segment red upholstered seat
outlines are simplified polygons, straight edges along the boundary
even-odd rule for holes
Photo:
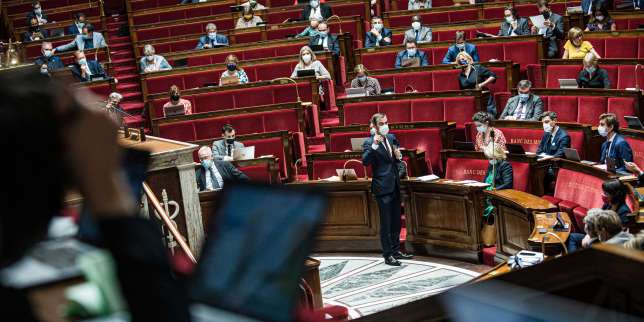
[[[509,61],[520,64],[522,70],[526,70],[526,66],[530,64],[539,64],[537,45],[537,43],[533,41],[524,41],[522,42],[508,42],[503,44],[503,48],[504,60]]]
[[[618,89],[633,88],[637,85],[644,86],[644,72],[641,71],[641,67],[638,71],[637,76],[638,79],[636,84],[635,73],[635,65],[622,65],[618,67],[618,79],[616,84],[614,84]],[[639,50],[644,51],[644,46]]]
[[[584,226],[583,220],[584,218],[587,214],[588,209],[587,209],[583,207],[577,207],[573,209],[573,219],[574,217],[573,224],[573,231],[580,233],[584,233]]]
[[[606,50],[604,58],[633,58],[638,56],[638,38],[634,37],[619,37],[617,38],[607,38],[605,41]]]
[[[362,64],[369,70],[376,70],[389,69],[394,68],[396,56],[397,52],[374,52],[372,53],[363,53]]]
[[[286,170],[288,166],[286,163],[286,159],[284,151],[284,146],[281,137],[275,137],[271,138],[252,140],[245,140],[243,143],[247,146],[255,146],[255,156],[272,155],[279,159],[280,177],[286,177]]]
[[[623,116],[627,116],[638,115],[635,111],[635,103],[634,98],[626,97],[608,97],[608,105],[607,112],[616,114],[618,120],[624,120]]]
[[[266,165],[254,165],[252,166],[239,167],[239,170],[248,176],[251,181],[269,183],[274,183],[271,180],[271,175],[269,170]]]
[[[395,86],[394,88],[396,93],[404,93],[407,86],[411,86],[420,92],[425,92],[432,91],[433,85],[431,73],[425,72],[418,72],[416,73],[410,73],[400,74],[394,75],[394,82]]]
[[[196,139],[200,140],[211,139],[221,137],[221,128],[229,122],[222,118],[215,118],[212,119],[197,120],[193,122],[196,134]],[[240,131],[236,131],[240,134],[245,134]]]
[[[443,148],[441,140],[440,130],[437,128],[423,128],[421,129],[398,130],[393,131],[400,144],[400,146],[406,149],[416,149],[418,152],[425,151],[425,158],[427,166],[432,172],[441,172],[440,152]]]
[[[236,91],[226,91],[222,92],[204,93],[193,95],[192,96],[194,100],[193,109],[193,113],[200,113],[234,108],[236,107],[234,101]]]
[[[529,164],[526,162],[515,162],[511,161],[513,172],[513,189],[521,191],[527,192],[529,188],[530,170]]]
[[[564,122],[576,122],[578,118],[578,108],[577,97],[573,96],[548,96],[548,105],[547,110],[556,112],[558,115],[558,120]]]
[[[389,88],[393,88],[395,89],[394,79],[395,75],[374,75],[374,77],[378,80],[380,85],[382,89]]]
[[[487,44],[478,44],[476,45],[481,61],[488,61],[491,59],[503,60],[504,54],[503,46],[498,44],[492,43]]]
[[[460,71],[456,70],[449,70],[447,71],[436,71],[432,73],[432,81],[434,85],[434,91],[460,90],[458,78]],[[438,61],[442,61],[442,55]]]
[[[584,124],[595,124],[599,118],[600,115],[606,112],[607,108],[607,98],[599,96],[579,96],[578,113],[578,117],[577,121]]]
[[[470,121],[473,114],[477,112],[478,108],[475,106],[475,102],[474,97],[456,97],[452,98],[443,98],[444,106],[445,120],[453,121],[457,123],[457,127],[463,127],[465,123]]]
[[[625,138],[631,147],[633,152],[633,161],[641,167],[639,168],[644,168],[644,140],[640,140],[630,137],[626,136]]]
[[[370,117],[374,114],[378,112],[378,105],[370,102],[366,102],[364,103],[352,103],[344,105],[344,125],[359,124],[365,124],[369,122]]]
[[[573,210],[578,207],[582,207],[588,209],[601,207],[603,203],[601,198],[602,192],[602,185],[603,181],[599,178],[594,176],[564,168],[561,168],[558,172],[554,196],[561,200],[558,204],[560,210],[564,211],[573,217]]]
[[[576,79],[578,75],[582,68],[580,63],[580,65],[549,65],[546,71],[547,75],[546,84],[546,88],[559,88],[559,79]]]
[[[478,20],[478,10],[476,9],[473,9],[469,10],[457,10],[450,12],[449,13],[449,22],[453,22],[470,21]]]
[[[561,199],[553,197],[554,196],[545,195],[541,197],[554,205],[558,205],[561,201]]]
[[[343,152],[352,149],[351,142],[351,138],[362,138],[366,137],[367,133],[355,132],[349,132],[345,133],[331,133],[329,136],[329,152]]]
[[[179,123],[164,124],[159,126],[159,136],[165,138],[171,139],[179,141],[194,141],[196,138],[195,130],[192,122],[183,122]]]
[[[185,88],[182,76],[177,75],[175,76],[169,76],[157,77],[145,81],[147,85],[148,93],[153,94],[159,93],[168,92],[172,85],[177,85],[181,89],[185,89]]]
[[[601,57],[604,57],[606,48],[605,45],[605,39],[601,38],[589,38],[591,39],[587,39],[593,46],[593,47]]]
[[[566,213],[572,214],[572,210],[577,207],[579,207],[579,204],[576,203],[571,201],[566,200],[562,200],[558,205],[561,211],[568,212]]]
[[[267,93],[266,89],[260,87],[255,88],[249,88],[242,91],[238,91],[238,95],[235,95],[236,105],[238,107],[248,107],[273,104],[273,96]]]
[[[445,171],[445,178],[455,180],[467,180],[465,179],[480,181],[482,182],[486,173],[489,162],[484,159],[476,159],[454,158],[448,158]]]
[[[305,130],[300,128],[295,110],[280,110],[271,112],[263,113],[264,131],[269,132],[284,130],[295,132],[299,132]]]
[[[496,67],[497,68],[490,68],[491,71],[496,74],[496,79],[494,83],[490,84],[489,87],[493,93],[507,92],[511,89],[509,87],[508,89],[507,78],[506,73],[504,68],[500,68]]]
[[[411,113],[410,102],[408,99],[403,101],[385,101],[378,103],[378,111],[387,115],[388,121],[392,123],[408,122],[411,118]]]
[[[421,99],[411,100],[411,122],[428,121],[441,121],[445,120],[444,105],[443,100],[438,98],[425,98]]]
[[[514,128],[500,128],[504,135],[508,143],[515,144],[521,144],[526,152],[536,152],[539,145],[544,132],[540,129]],[[474,126],[470,126],[470,137],[475,137],[475,132],[476,130]]]
[[[220,72],[216,71],[204,71],[200,72],[195,72],[184,76],[184,86],[186,89],[202,87],[207,83],[218,83]]]

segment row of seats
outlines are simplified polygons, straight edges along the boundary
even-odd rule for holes
[[[25,56],[28,60],[33,60],[38,57],[42,55],[41,48],[43,41],[51,42],[54,48],[60,45],[69,43],[75,39],[75,35],[65,35],[65,36],[30,42],[24,44],[24,48]],[[104,29],[100,26],[100,18],[96,17],[88,18],[87,19],[90,23],[94,24],[96,32],[103,32]],[[63,24],[65,28],[73,23],[70,20],[68,24]]]
[[[644,84],[644,72],[642,72],[643,68],[638,68],[639,70],[636,74],[636,65],[622,65],[620,64],[612,65],[604,60],[599,62],[599,66],[607,71],[609,80],[611,84],[611,88],[619,89],[634,88],[639,84]],[[567,64],[563,65],[549,64],[546,65],[545,86],[547,88],[559,88],[559,79],[576,79],[583,67],[579,64],[573,65]]]

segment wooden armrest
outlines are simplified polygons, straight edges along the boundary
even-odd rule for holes
[[[552,211],[556,211],[557,207],[553,204],[544,199],[532,194],[512,189],[504,189],[502,190],[486,190],[485,194],[493,200],[497,200],[506,204],[512,205],[516,208],[522,208],[529,212],[536,211],[547,212]]]

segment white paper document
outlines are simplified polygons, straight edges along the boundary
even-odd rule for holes
[[[433,181],[440,179],[438,176],[431,174],[433,175],[428,175],[422,176],[417,178],[417,180],[424,182],[428,182]]]
[[[545,20],[543,16],[544,15],[536,15],[534,16],[530,16],[530,19],[532,23],[537,29],[541,30],[546,28],[544,24]]]

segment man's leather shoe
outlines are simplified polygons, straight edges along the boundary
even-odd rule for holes
[[[401,263],[396,259],[392,256],[390,256],[385,258],[385,264],[392,266],[401,266]]]
[[[393,257],[398,260],[403,259],[412,259],[414,255],[406,253],[400,252],[400,251],[393,254]]]

